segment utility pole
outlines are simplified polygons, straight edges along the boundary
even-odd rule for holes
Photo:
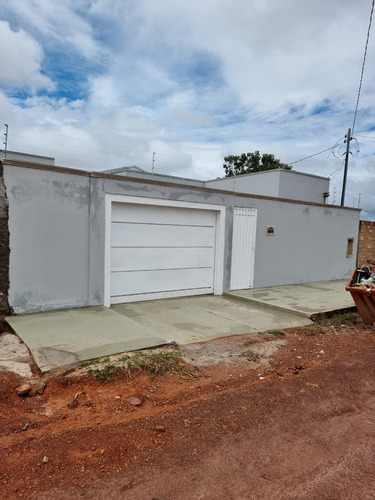
[[[4,159],[6,159],[7,148],[8,138],[8,124],[4,124],[5,128],[5,134],[4,132],[5,140],[3,141],[4,147]]]
[[[345,163],[344,174],[342,192],[341,202],[341,206],[344,206],[345,196],[346,186],[347,176],[348,164],[350,149],[350,141],[352,140],[351,133],[351,128],[348,128],[348,134],[344,137],[346,137],[346,150]]]
[[[152,176],[154,172],[155,157],[155,152],[153,152],[152,167]]]

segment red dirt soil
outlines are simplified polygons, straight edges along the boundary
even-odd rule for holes
[[[252,364],[239,357],[236,363],[199,368],[198,377],[184,379],[171,374],[156,379],[142,373],[131,379],[123,372],[109,382],[99,382],[94,376],[74,377],[61,374],[49,377],[44,394],[33,397],[19,397],[14,390],[24,381],[13,375],[1,372],[0,401],[0,432],[2,451],[0,466],[0,499],[73,499],[81,497],[92,499],[173,500],[208,499],[375,499],[375,336],[373,328],[359,324],[325,328],[313,336],[310,329],[287,330],[286,344],[272,356],[270,368],[254,370]],[[233,344],[246,346],[254,343],[254,335],[214,340],[223,347]],[[127,400],[132,395],[142,400],[141,406],[132,406]],[[274,335],[260,335],[262,342],[275,340]]]

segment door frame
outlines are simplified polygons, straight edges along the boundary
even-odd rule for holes
[[[119,195],[105,194],[105,237],[104,260],[104,307],[110,307],[111,303],[111,239],[112,203],[118,203],[157,206],[194,209],[199,210],[207,210],[216,212],[215,231],[215,236],[213,288],[215,295],[223,295],[224,266],[225,223],[226,213],[226,207],[222,205],[200,203],[158,199],[154,198],[139,197],[123,195]]]

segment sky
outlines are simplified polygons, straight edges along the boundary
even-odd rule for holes
[[[189,0],[0,0],[0,129],[8,123],[8,150],[55,157],[56,165],[95,171],[134,165],[151,172],[154,152],[156,173],[206,180],[224,176],[223,157],[258,150],[262,153],[272,153],[284,163],[292,163],[294,170],[331,178],[329,203],[340,204],[347,131],[353,124],[371,8],[372,0]],[[370,34],[361,92],[350,154],[345,206],[362,207],[362,219],[375,221],[375,31],[375,25]],[[302,161],[297,161],[324,150],[325,152]]]

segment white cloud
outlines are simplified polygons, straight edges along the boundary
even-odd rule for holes
[[[0,43],[0,63],[9,70],[1,72],[0,114],[9,125],[9,139],[12,148],[56,157],[57,164],[96,170],[134,164],[149,170],[152,162],[152,152],[156,151],[156,171],[188,177],[213,178],[223,174],[222,163],[223,155],[257,150],[272,153],[283,161],[290,162],[329,147],[342,137],[352,123],[370,9],[369,0],[317,0],[313,2],[257,0],[207,0],[203,2],[188,2],[179,0],[68,0],[0,0],[3,33]],[[348,185],[348,201],[362,193],[363,204],[375,207],[370,184],[374,169],[373,142],[361,140],[361,154],[356,158],[350,158]],[[356,130],[368,136],[373,125],[375,66],[374,35],[371,34]],[[336,203],[339,198],[342,176],[342,159],[330,157],[328,153],[295,165],[295,169],[326,176],[333,174],[332,191],[336,187]],[[25,99],[17,99],[17,92],[9,92],[9,86],[24,90],[27,84],[35,94]],[[52,79],[56,85],[56,92],[42,97],[37,90],[53,90]],[[62,92],[69,83],[69,92]]]
[[[38,89],[46,89],[50,91],[54,89],[54,84],[49,78],[41,73],[41,66],[43,58],[43,50],[39,43],[31,37],[23,30],[13,31],[7,21],[0,21],[0,66],[2,70],[0,73],[0,86],[13,86],[20,89],[28,89],[35,92]]]
[[[40,37],[41,41],[50,48],[64,45],[67,52],[74,51],[86,58],[97,57],[103,55],[103,48],[99,42],[95,39],[92,26],[85,18],[91,3],[84,0],[65,0],[62,2],[59,0],[29,0],[26,2],[22,0],[13,0],[11,3],[6,0],[0,0],[0,6],[4,15],[8,14],[14,24],[23,25],[25,29],[34,35]]]

